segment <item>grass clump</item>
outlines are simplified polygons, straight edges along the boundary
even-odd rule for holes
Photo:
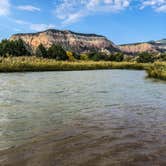
[[[155,78],[159,79],[166,80],[166,62],[156,62],[147,69],[148,77]]]

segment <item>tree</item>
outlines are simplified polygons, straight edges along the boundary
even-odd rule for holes
[[[53,44],[48,50],[48,57],[51,58],[58,60],[68,60],[68,56],[67,56],[66,52],[61,46]]]
[[[41,44],[37,47],[36,52],[36,56],[46,58],[48,57],[46,48],[42,45],[44,44]]]
[[[120,62],[124,60],[124,56],[123,53],[117,53],[109,55],[109,60],[112,61]]]
[[[2,42],[0,44],[0,55],[3,56],[21,56],[30,55],[30,53],[26,47],[24,43],[21,39],[14,41],[6,40],[2,40]]]
[[[12,49],[14,50],[13,55],[16,56],[26,56],[30,55],[30,53],[26,47],[25,44],[22,39],[18,39],[20,40],[13,41],[14,43],[13,44],[15,48],[16,49]]]
[[[69,61],[75,61],[76,60],[74,56],[74,53],[70,51],[66,51],[66,53],[68,57]]]
[[[94,52],[89,54],[88,55],[89,59],[91,60],[98,61],[102,60],[106,61],[109,60],[109,56],[106,54],[102,52]]]
[[[124,56],[123,53],[116,53],[115,56],[115,60],[116,62],[120,62],[124,60]]]
[[[166,61],[166,53],[161,53],[160,58],[162,61]]]
[[[137,62],[140,63],[153,63],[155,59],[152,53],[151,54],[147,52],[143,52],[143,53],[138,54]]]
[[[94,52],[92,54],[91,52],[88,56],[90,60],[97,61],[101,60],[101,56],[100,53]]]

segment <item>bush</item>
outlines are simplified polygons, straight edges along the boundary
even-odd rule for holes
[[[73,52],[73,55],[75,59],[80,60],[80,54]]]
[[[89,60],[88,55],[86,54],[81,54],[80,56],[80,60],[87,60],[85,61]]]
[[[36,52],[36,56],[39,57],[47,58],[48,57],[46,48],[41,44],[37,47]]]
[[[52,58],[58,60],[68,60],[68,56],[67,56],[66,52],[61,46],[53,44],[48,50],[48,58]]]

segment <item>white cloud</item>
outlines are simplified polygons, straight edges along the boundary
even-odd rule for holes
[[[56,6],[55,13],[56,17],[63,21],[63,24],[69,24],[77,21],[81,18],[94,13],[101,12],[116,12],[124,9],[127,8],[132,0],[60,0],[60,3]]]
[[[30,5],[23,5],[16,7],[20,10],[33,12],[36,11],[41,11],[41,9],[37,7]]]
[[[22,20],[16,19],[13,20],[13,21],[18,24],[22,25],[26,25],[30,23],[27,22]]]
[[[155,11],[160,12],[166,12],[166,0],[144,0],[142,3],[141,9],[144,9],[146,7],[152,7]]]
[[[47,25],[48,24],[30,24],[30,29],[33,30],[38,31],[42,31],[48,29],[55,28],[55,26],[51,24]]]
[[[164,5],[163,5],[157,8],[156,9],[157,12],[166,12],[166,4]]]
[[[47,29],[55,28],[55,25],[51,24],[35,24],[22,20],[15,19],[14,21],[13,19],[14,22],[20,25],[26,26],[30,28],[29,29],[36,31],[43,31]]]
[[[10,12],[10,4],[9,0],[0,0],[0,16],[5,16],[9,14]]]

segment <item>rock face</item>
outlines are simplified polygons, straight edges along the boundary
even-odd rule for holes
[[[132,44],[120,45],[119,47],[122,52],[134,54],[143,52],[156,53],[166,52],[166,39],[162,39],[164,40],[153,41],[142,43],[136,43]]]
[[[165,52],[166,52],[166,39],[161,39],[163,40],[159,40],[151,43],[154,44],[160,51]]]
[[[126,53],[132,53],[133,54],[143,52],[158,52],[154,46],[148,43],[139,43],[141,44],[136,44],[122,45],[120,47],[121,50]]]
[[[41,44],[42,44],[47,48],[49,48],[52,44],[56,44],[60,45],[66,50],[73,51],[77,53],[89,52],[96,51],[104,51],[108,53],[112,52],[116,52],[120,51],[118,47],[113,44],[113,43],[103,36],[98,35],[94,34],[87,34],[77,33],[70,31],[63,31],[51,29],[42,32],[25,34],[18,34],[14,35],[9,39],[11,40],[15,40],[22,39],[32,52],[35,52],[36,48]]]

